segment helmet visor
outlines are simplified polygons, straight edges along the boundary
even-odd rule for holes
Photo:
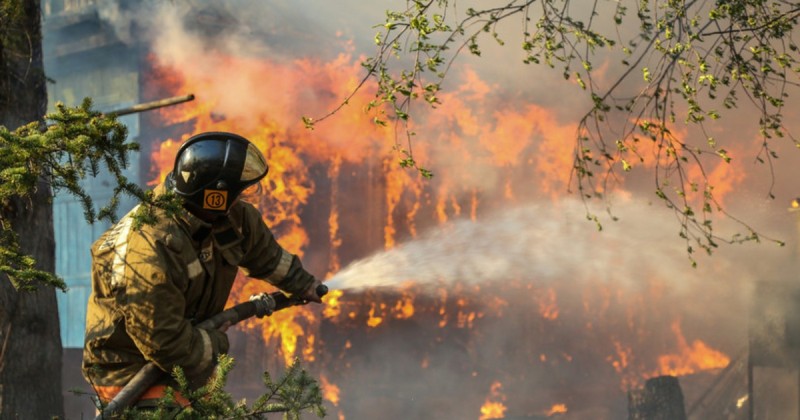
[[[266,174],[268,167],[265,159],[263,155],[253,144],[249,144],[246,153],[244,165],[241,175],[240,180],[245,183],[260,179]]]

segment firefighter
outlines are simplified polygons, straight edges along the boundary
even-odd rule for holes
[[[193,136],[179,148],[172,171],[155,192],[171,191],[181,197],[184,211],[171,218],[157,208],[158,222],[136,228],[132,227],[134,209],[100,237],[92,246],[92,290],[88,304],[82,372],[102,401],[109,402],[149,360],[168,373],[176,366],[182,367],[192,384],[200,385],[212,374],[218,355],[227,353],[229,345],[224,328],[210,330],[198,329],[193,325],[222,311],[239,268],[249,277],[265,280],[290,296],[318,303],[322,301],[315,291],[320,282],[303,268],[301,261],[278,244],[256,208],[239,197],[245,189],[258,186],[269,170],[263,155],[250,141],[234,133],[209,132]],[[139,405],[146,406],[161,397],[166,386],[175,386],[170,375],[164,375],[166,381],[151,388],[142,396]]]

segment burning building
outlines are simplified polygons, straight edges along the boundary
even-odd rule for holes
[[[327,33],[324,42],[297,28],[299,12],[279,2],[232,6],[165,4],[144,12],[133,2],[49,2],[45,8],[51,45],[48,64],[56,83],[50,97],[70,103],[85,96],[119,95],[97,105],[113,107],[189,93],[196,95],[194,102],[135,116],[125,121],[143,150],[131,169],[143,184],[155,185],[165,178],[180,142],[200,131],[233,131],[254,141],[272,166],[260,196],[252,197],[284,248],[302,256],[309,270],[330,281],[333,289],[324,305],[290,309],[263,320],[249,320],[230,333],[237,366],[229,382],[233,395],[252,398],[261,392],[259,371],[279,372],[296,356],[320,380],[331,416],[343,419],[398,418],[444,419],[537,418],[615,419],[627,415],[627,393],[644,385],[648,379],[666,375],[680,378],[690,418],[746,418],[747,377],[740,362],[747,359],[749,297],[755,279],[783,276],[778,269],[765,269],[776,261],[724,251],[693,270],[667,221],[671,213],[639,197],[633,187],[618,192],[620,224],[606,225],[601,233],[586,222],[583,204],[567,194],[576,124],[564,110],[500,88],[475,68],[465,68],[441,97],[440,108],[415,121],[414,157],[435,172],[431,180],[398,165],[398,136],[393,129],[374,124],[364,110],[374,94],[364,87],[331,117],[307,130],[300,117],[326,115],[352,93],[362,77],[360,48],[346,31]],[[61,260],[77,264],[66,307],[80,307],[82,281],[88,282],[88,246],[103,227],[73,238],[63,221],[59,244],[71,243]],[[230,300],[231,305],[267,288],[264,283],[240,277]],[[81,335],[80,314],[63,316],[65,332]],[[719,174],[719,183],[742,184],[741,176]],[[94,193],[102,200],[102,181]],[[66,252],[86,249],[79,257]]]

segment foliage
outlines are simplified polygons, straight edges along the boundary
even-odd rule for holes
[[[146,191],[126,178],[123,172],[129,163],[127,154],[138,149],[138,144],[126,142],[127,128],[112,115],[105,115],[92,109],[92,101],[87,98],[79,107],[70,107],[56,103],[56,110],[44,117],[49,124],[44,128],[36,121],[10,131],[0,125],[0,271],[7,274],[17,289],[34,290],[38,283],[45,283],[66,290],[64,282],[54,274],[35,269],[35,260],[21,251],[9,217],[19,210],[17,202],[32,202],[32,195],[41,187],[40,180],[45,179],[52,189],[52,194],[62,191],[75,196],[82,205],[85,218],[89,224],[99,220],[114,221],[122,193],[138,197],[143,204],[135,216],[135,226],[155,221],[155,208],[165,209],[168,215],[181,211],[180,200],[173,194],[154,195],[153,191]],[[84,178],[97,176],[102,171],[107,171],[115,179],[112,197],[98,208],[81,184]]]
[[[142,196],[141,188],[127,180],[122,171],[128,163],[127,154],[139,146],[125,142],[127,129],[112,116],[108,117],[91,110],[91,101],[86,100],[80,107],[70,108],[57,104],[55,112],[47,115],[46,120],[53,123],[43,129],[39,122],[33,122],[11,131],[0,125],[0,205],[0,271],[7,273],[17,289],[33,289],[37,280],[65,289],[64,282],[53,274],[34,269],[34,259],[22,253],[8,215],[21,210],[13,208],[14,200],[30,201],[38,187],[40,179],[46,179],[55,192],[63,189],[76,196],[82,204],[87,221],[111,219],[118,205],[120,194],[127,193]],[[80,180],[88,175],[95,176],[102,168],[107,169],[116,179],[117,185],[111,198],[107,204],[97,210],[91,198],[80,185]]]
[[[148,225],[155,224],[160,216],[157,210],[162,210],[163,217],[171,217],[178,214],[183,211],[183,199],[169,189],[157,194],[153,190],[143,191],[141,198],[141,203],[136,209],[132,215],[132,229],[138,229],[144,225]]]
[[[389,106],[395,122],[405,124],[408,146],[400,149],[407,157],[406,166],[418,167],[411,151],[413,133],[407,127],[415,100],[437,107],[442,86],[456,58],[464,52],[480,57],[486,41],[504,45],[508,36],[518,37],[525,64],[539,64],[558,70],[588,96],[592,104],[580,121],[574,149],[573,182],[584,200],[595,198],[606,199],[621,175],[650,161],[656,182],[656,196],[676,212],[690,257],[696,246],[710,253],[721,242],[759,241],[762,237],[741,220],[744,233],[722,238],[715,232],[712,222],[715,212],[729,216],[716,197],[705,168],[712,163],[729,163],[732,157],[721,141],[709,135],[705,126],[722,118],[723,111],[750,104],[760,130],[762,143],[758,161],[771,166],[777,156],[774,146],[775,139],[786,139],[800,146],[783,125],[784,106],[789,89],[798,85],[790,77],[798,72],[797,45],[792,36],[800,10],[800,4],[783,0],[673,1],[622,0],[617,2],[554,0],[510,0],[500,5],[467,7],[452,0],[407,0],[405,10],[389,11],[374,40],[378,51],[363,63],[379,89],[372,106]],[[698,128],[702,139],[684,139],[674,133],[679,122]],[[618,78],[608,81],[596,70],[598,62],[620,69]],[[508,35],[506,22],[514,18],[522,22],[521,32]],[[694,169],[702,173],[699,180],[689,176]]]
[[[185,419],[262,419],[273,413],[283,413],[283,418],[289,420],[299,420],[302,413],[307,410],[321,418],[326,415],[322,402],[322,395],[318,383],[303,369],[297,359],[277,381],[273,381],[269,373],[265,372],[263,380],[267,391],[249,407],[246,400],[234,401],[229,393],[224,390],[227,376],[234,365],[234,360],[229,356],[221,355],[218,361],[216,373],[207,384],[193,391],[182,370],[177,366],[172,373],[179,385],[179,392],[192,403],[189,407],[182,408],[176,403],[174,390],[168,387],[164,397],[159,400],[156,408],[150,411],[146,410],[127,409],[119,418],[133,420],[160,419],[166,418]]]

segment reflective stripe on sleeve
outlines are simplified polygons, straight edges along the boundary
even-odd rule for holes
[[[195,370],[201,372],[205,369],[212,363],[212,354],[213,356],[211,341],[207,331],[203,329],[199,329],[202,338],[203,344],[203,351],[202,360],[200,364]]]
[[[269,275],[268,280],[273,283],[280,282],[286,276],[289,271],[293,259],[293,255],[286,251],[287,250],[282,249],[280,260],[276,268],[273,273]]]
[[[114,259],[112,265],[112,270],[110,282],[110,288],[115,289],[125,286],[125,274],[126,258],[128,246],[128,238],[133,220],[132,217],[126,216],[114,229],[115,240],[114,241]]]
[[[188,264],[187,269],[188,274],[189,278],[193,280],[197,278],[203,274],[203,269],[202,265],[198,259],[194,259],[191,263]]]

